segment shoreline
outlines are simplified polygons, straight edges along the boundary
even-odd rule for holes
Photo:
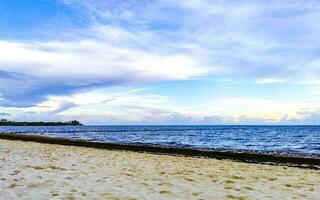
[[[266,153],[262,152],[244,151],[221,150],[186,148],[171,147],[156,145],[127,144],[121,143],[113,143],[89,141],[75,139],[59,138],[44,136],[9,133],[0,133],[0,139],[11,140],[31,141],[40,143],[64,145],[69,146],[87,147],[110,150],[121,150],[167,155],[178,155],[194,157],[215,158],[213,159],[229,160],[248,163],[254,163],[274,165],[281,165],[293,167],[315,169],[320,170],[320,155],[316,155],[300,153],[288,153],[274,152]]]

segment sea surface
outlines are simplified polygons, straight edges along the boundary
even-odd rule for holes
[[[0,126],[0,133],[14,133],[45,136],[74,139],[80,139],[88,141],[111,142],[135,144],[156,145],[161,145],[173,147],[202,148],[236,150],[250,150],[267,152],[271,151],[286,152],[290,152],[313,153],[320,154],[320,126],[55,126],[51,127],[37,126],[30,127]]]

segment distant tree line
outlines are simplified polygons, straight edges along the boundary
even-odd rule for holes
[[[5,119],[1,119],[0,122],[0,126],[80,126],[84,125],[79,122],[80,121],[75,120],[64,122],[20,122],[10,121]]]

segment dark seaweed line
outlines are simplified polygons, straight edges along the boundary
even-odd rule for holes
[[[101,130],[89,129],[86,129],[82,130],[72,130],[68,131],[58,130],[60,131],[54,130],[32,130],[32,133],[74,133],[81,133],[85,132],[90,133],[104,133],[125,132],[132,132],[136,133],[145,132],[169,132],[188,131],[195,131],[195,129],[137,129],[131,130],[127,129],[117,130],[109,129]],[[29,133],[31,132],[25,131],[9,131],[5,133]],[[204,131],[209,129],[196,129],[196,131]],[[218,131],[221,129],[214,129],[214,131]],[[211,130],[210,128],[209,130]]]
[[[188,148],[166,147],[168,146],[152,145],[149,146],[137,144],[109,143],[71,139],[59,138],[43,136],[33,135],[28,135],[1,133],[0,135],[0,139],[14,140],[29,141],[41,143],[55,144],[73,146],[78,146],[95,148],[113,150],[123,150],[139,152],[155,153],[156,154],[175,155],[210,158],[220,159],[224,159],[242,162],[251,163],[257,163],[275,165],[282,165],[286,166],[304,168],[315,169],[320,170],[320,159],[315,158],[295,157],[291,157],[287,155],[277,154],[268,154],[248,152],[223,151],[215,150],[196,149]]]

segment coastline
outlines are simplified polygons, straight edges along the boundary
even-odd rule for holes
[[[316,169],[320,169],[320,155],[316,154],[293,153],[273,152],[264,152],[246,151],[242,150],[238,151],[233,150],[213,149],[206,149],[184,148],[171,147],[156,145],[130,144],[118,143],[111,143],[81,140],[75,139],[59,138],[44,136],[9,133],[0,133],[0,139],[15,140],[28,141],[51,144],[57,144],[71,146],[87,147],[111,150],[124,150],[138,152],[142,152],[169,155],[178,155],[196,157],[200,157],[220,159],[224,159],[242,162],[275,165],[280,165],[304,168]]]
[[[45,199],[49,197],[53,199],[125,199],[129,200],[140,199],[274,199],[318,199],[320,192],[320,171],[312,169],[237,162],[233,161],[171,155],[159,155],[147,153],[120,150],[116,151],[111,150],[32,142],[7,140],[0,139],[0,199]]]

